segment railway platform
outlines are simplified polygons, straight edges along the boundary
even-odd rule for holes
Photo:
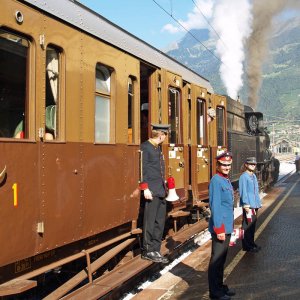
[[[276,184],[272,190],[263,198],[263,207],[259,212],[256,235],[256,243],[263,248],[257,253],[250,253],[242,251],[241,241],[229,249],[225,274],[225,283],[236,290],[236,294],[232,299],[248,300],[257,299],[300,299],[300,289],[299,285],[300,277],[300,240],[299,236],[300,218],[300,175],[294,173]],[[207,271],[210,254],[211,241],[209,240],[194,251],[172,269],[165,273],[131,299],[138,300],[186,300],[209,299],[207,279]],[[238,218],[235,225],[239,224]]]

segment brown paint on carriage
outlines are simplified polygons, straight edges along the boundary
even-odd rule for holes
[[[2,203],[1,218],[7,226],[1,228],[1,235],[6,241],[6,246],[2,252],[0,266],[16,261],[98,234],[112,228],[137,220],[139,209],[139,196],[134,193],[138,185],[138,130],[134,132],[136,144],[128,144],[127,112],[127,103],[121,99],[127,99],[127,80],[130,75],[139,80],[139,61],[129,55],[59,22],[38,12],[19,2],[4,0],[1,21],[8,28],[28,37],[31,44],[29,54],[30,74],[28,88],[29,105],[26,112],[29,116],[28,139],[2,139],[0,143],[1,160],[7,164],[7,179],[0,191],[0,198],[7,200]],[[60,135],[58,140],[51,141],[38,137],[38,128],[45,128],[45,90],[44,86],[45,70],[45,48],[48,44],[56,45],[62,49],[60,103],[59,127]],[[116,83],[112,91],[112,108],[115,113],[115,119],[112,123],[112,144],[94,144],[95,86],[95,66],[98,61],[113,68],[113,79]],[[13,183],[18,183],[18,207],[13,207],[11,187]],[[16,10],[22,11],[25,21],[21,26],[15,22],[14,15]],[[135,108],[135,127],[139,123],[138,96]],[[39,44],[40,33],[44,35],[46,44],[42,48]],[[43,233],[37,234],[37,223],[43,223]],[[139,94],[138,83],[134,93]]]
[[[136,229],[140,211],[140,200],[138,188],[140,162],[138,149],[142,138],[147,138],[152,123],[168,123],[175,120],[172,136],[162,147],[166,162],[166,178],[172,175],[175,179],[177,193],[181,199],[172,204],[168,215],[174,219],[189,216],[189,210],[208,197],[208,186],[211,175],[210,164],[217,151],[216,124],[205,126],[204,136],[208,143],[197,144],[197,120],[196,103],[199,98],[205,102],[205,108],[222,106],[226,110],[226,103],[222,97],[209,94],[206,89],[184,80],[181,75],[148,63],[88,34],[18,1],[2,0],[1,22],[5,28],[29,40],[27,67],[26,96],[26,139],[0,138],[1,161],[7,166],[7,176],[0,188],[1,209],[0,217],[4,226],[0,228],[0,235],[5,241],[0,260],[1,271],[8,271],[0,277],[0,282],[72,256],[84,249],[105,244],[117,237],[134,236],[141,233]],[[107,66],[111,72],[110,109],[110,126],[109,143],[95,142],[95,76],[97,64]],[[56,117],[58,121],[57,136],[48,141],[46,130],[46,50],[49,45],[59,52],[59,109]],[[134,81],[133,128],[128,128],[128,77]],[[141,129],[141,103],[148,104],[148,127]],[[18,207],[13,206],[12,186],[17,183],[18,188]],[[24,16],[24,23],[17,23],[14,16],[16,11],[21,11]],[[187,223],[177,228],[169,228],[167,237],[187,227]],[[226,133],[226,122],[223,127]]]

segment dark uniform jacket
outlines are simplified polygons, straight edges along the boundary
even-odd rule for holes
[[[152,193],[153,196],[162,197],[166,197],[165,176],[165,163],[163,155],[161,151],[161,147],[158,145],[154,145],[148,140],[141,144],[142,158],[142,168],[143,172],[142,173],[143,177],[140,186],[141,190],[149,189]]]

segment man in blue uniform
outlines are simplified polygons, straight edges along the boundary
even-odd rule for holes
[[[145,203],[143,226],[143,249],[142,258],[156,262],[169,263],[168,259],[160,254],[161,242],[164,229],[166,213],[166,206],[165,163],[161,149],[161,145],[164,141],[171,125],[157,124],[152,124],[152,137],[148,140],[141,144],[142,158],[142,181],[140,184],[140,188],[143,192]]]
[[[255,157],[250,157],[246,159],[243,168],[243,172],[239,179],[240,206],[243,208],[243,217],[242,226],[244,230],[244,237],[242,241],[243,250],[249,252],[253,252],[255,253],[259,251],[261,247],[256,244],[254,240],[255,236],[255,232],[257,219],[257,214],[258,210],[261,206],[261,200],[259,194],[259,190],[258,181],[255,172],[257,162]]]
[[[212,238],[212,243],[211,256],[209,264],[208,272],[209,294],[211,299],[229,300],[235,295],[235,291],[233,289],[229,289],[228,286],[223,284],[224,271],[224,267],[227,255],[231,233],[233,232],[234,216],[234,199],[233,188],[228,176],[231,169],[232,159],[232,154],[226,151],[216,157],[217,161],[217,173],[211,179],[209,187],[209,199],[211,214],[209,222],[209,228]]]

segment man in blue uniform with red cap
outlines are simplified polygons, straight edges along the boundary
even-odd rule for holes
[[[232,159],[232,154],[226,151],[216,157],[217,161],[217,173],[211,179],[209,187],[209,199],[211,214],[209,222],[209,228],[212,238],[212,242],[211,257],[208,270],[209,293],[211,299],[229,300],[235,295],[235,291],[233,289],[229,289],[228,286],[223,284],[224,271],[224,267],[227,255],[231,233],[233,232],[234,216],[234,199],[233,188],[228,176],[231,169]]]

